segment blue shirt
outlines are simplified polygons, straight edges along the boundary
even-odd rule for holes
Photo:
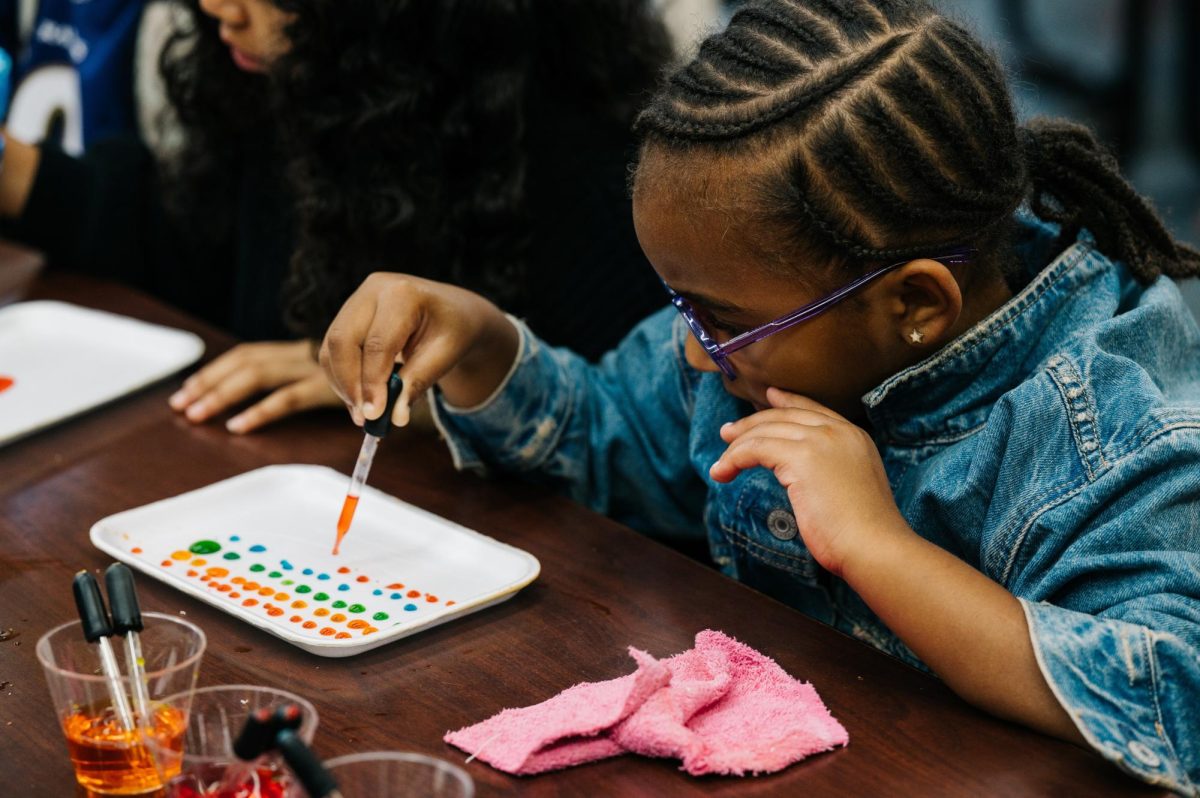
[[[1093,749],[1135,776],[1170,789],[1200,794],[1200,332],[1170,278],[1142,287],[1123,266],[1096,252],[1087,233],[1054,258],[1053,229],[1026,221],[1021,254],[1033,279],[1008,303],[923,362],[897,374],[862,398],[899,509],[914,530],[1000,583],[1022,602],[1040,669],[1055,695]],[[752,411],[724,391],[718,374],[692,370],[683,360],[687,330],[670,307],[644,321],[597,366],[543,344],[523,329],[520,355],[505,383],[480,407],[462,410],[437,402],[436,416],[460,469],[493,467],[528,474],[647,533],[670,537],[705,535],[713,558],[725,573],[918,667],[925,667],[848,586],[817,565],[802,542],[786,493],[766,469],[753,469],[728,485],[712,482],[707,469],[725,449],[718,428]]]

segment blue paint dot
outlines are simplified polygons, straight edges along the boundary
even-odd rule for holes
[[[301,572],[305,575],[311,575],[315,572],[310,568],[306,568]]]
[[[338,586],[338,590],[341,591],[348,591],[351,587],[347,584],[342,584]]]
[[[406,611],[415,611],[418,609],[416,605],[411,603],[406,605],[402,608]]]
[[[294,566],[290,562],[286,560],[281,560],[281,567],[285,570],[293,570]]]
[[[250,547],[251,552],[261,553],[266,551],[266,547],[260,544],[255,545]]]
[[[318,580],[326,580],[330,579],[330,575],[326,573],[322,573],[317,575]]]
[[[398,593],[391,593],[390,598],[394,600],[402,598],[402,594]]]
[[[377,596],[381,596],[383,592],[381,589],[376,589],[373,591],[373,595]]]
[[[236,541],[240,541],[240,536],[236,535],[232,535],[231,537],[230,535],[230,540],[236,542]]]

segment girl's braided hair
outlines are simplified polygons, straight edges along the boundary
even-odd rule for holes
[[[772,163],[783,164],[756,182],[753,205],[805,255],[827,263],[898,260],[952,245],[973,244],[982,252],[980,266],[998,269],[1016,286],[1015,260],[998,253],[1013,231],[1013,211],[1025,202],[1042,218],[1062,225],[1062,241],[1073,241],[1081,228],[1088,228],[1103,251],[1124,261],[1139,280],[1148,283],[1163,273],[1177,278],[1200,274],[1200,252],[1173,239],[1148,201],[1120,175],[1116,162],[1086,127],[1066,121],[1039,119],[1018,127],[1003,71],[996,59],[959,25],[938,14],[924,0],[756,0],[743,6],[724,31],[705,40],[694,59],[668,79],[635,123],[644,143],[676,152],[770,153]]]

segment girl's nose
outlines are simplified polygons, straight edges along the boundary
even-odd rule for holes
[[[694,336],[689,333],[685,343],[685,358],[689,365],[700,371],[711,371],[715,372],[720,370]]]
[[[247,15],[243,3],[238,0],[200,0],[200,7],[204,13],[218,20],[224,24],[235,26],[246,24]]]

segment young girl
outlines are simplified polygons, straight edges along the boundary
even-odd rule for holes
[[[182,147],[157,164],[137,142],[110,142],[92,148],[82,161],[10,140],[0,180],[0,214],[17,218],[5,232],[47,250],[53,265],[124,279],[252,341],[218,359],[188,380],[171,402],[192,421],[204,421],[262,390],[273,394],[228,422],[231,431],[245,432],[300,408],[337,403],[315,360],[315,340],[322,335],[339,306],[385,256],[394,268],[465,285],[523,313],[542,336],[594,358],[617,343],[636,322],[660,305],[656,281],[636,243],[626,186],[626,166],[633,151],[632,122],[671,50],[665,30],[643,0],[524,0],[496,3],[423,0],[188,0],[187,20],[163,52],[162,69],[171,105],[186,136]]]
[[[439,417],[459,467],[492,467],[532,475],[645,531],[668,537],[706,534],[713,560],[726,573],[942,678],[962,697],[992,713],[1091,748],[1142,779],[1188,793],[1200,787],[1200,334],[1171,279],[1200,272],[1198,253],[1175,242],[1086,129],[1049,120],[1018,128],[999,64],[968,33],[918,1],[767,0],[749,4],[664,86],[637,122],[644,140],[633,184],[638,238],[675,305],[649,318],[597,366],[547,345],[479,296],[409,276],[374,274],[347,303],[326,335],[322,361],[358,421],[377,415],[387,371],[399,359],[408,385],[394,419],[404,422],[407,400],[436,384]]]

